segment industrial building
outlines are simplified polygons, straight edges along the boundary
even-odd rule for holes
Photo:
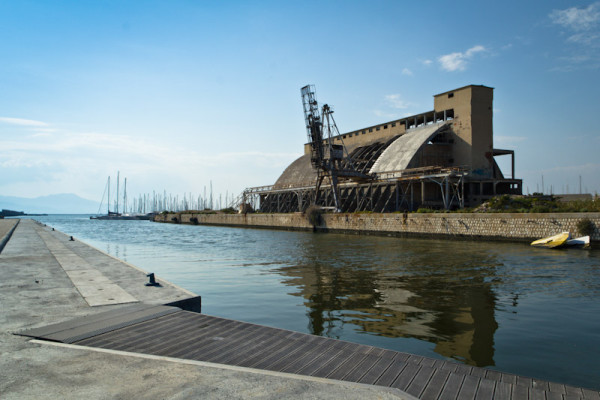
[[[498,194],[522,194],[522,180],[515,179],[514,151],[493,148],[493,88],[479,85],[471,85],[434,95],[433,110],[419,114],[339,134],[328,105],[318,108],[312,85],[301,89],[308,136],[303,155],[288,166],[273,185],[246,189],[244,193],[246,201],[262,212],[275,213],[304,211],[313,204],[343,212],[373,211],[377,212],[413,211],[419,208],[452,209],[476,206]],[[505,177],[494,158],[499,156],[509,156],[511,160],[510,176]]]

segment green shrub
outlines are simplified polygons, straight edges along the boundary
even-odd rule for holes
[[[478,209],[484,212],[492,212],[497,213],[501,212],[518,213],[526,213],[530,212],[535,213],[564,212],[600,212],[600,202],[592,200],[581,200],[564,202],[551,195],[536,194],[531,196],[515,196],[505,195],[497,196],[491,199]]]
[[[576,227],[577,225],[577,229],[580,234],[585,236],[590,235],[590,236],[593,234],[595,227],[593,222],[588,218],[583,218],[578,221]]]

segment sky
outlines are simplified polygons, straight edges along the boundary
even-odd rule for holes
[[[597,122],[600,87],[600,2],[534,1],[483,2],[479,1],[286,1],[72,1],[0,0],[0,196],[32,197],[71,192],[87,199],[101,201],[108,176],[126,178],[129,199],[146,192],[201,195],[212,186],[215,195],[240,194],[244,188],[273,184],[288,165],[302,154],[307,138],[299,88],[314,83],[318,102],[331,104],[341,133],[432,110],[433,95],[471,84],[494,87],[494,148],[515,149],[516,178],[522,178],[524,192],[578,193],[580,181],[583,192],[600,193],[600,130]],[[497,158],[506,175],[510,176],[510,158]]]

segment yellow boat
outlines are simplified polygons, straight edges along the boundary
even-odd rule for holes
[[[562,233],[534,241],[531,244],[531,246],[541,247],[548,248],[556,248],[564,245],[571,237],[570,232],[562,232]]]

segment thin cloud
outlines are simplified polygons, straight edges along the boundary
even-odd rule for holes
[[[389,106],[396,109],[406,109],[415,106],[415,104],[410,102],[408,102],[402,99],[400,94],[391,94],[385,96],[385,100],[388,105]]]
[[[481,45],[477,45],[464,52],[456,52],[441,56],[437,59],[443,69],[450,72],[455,71],[465,71],[467,64],[467,62],[473,58],[475,54],[484,52],[488,49]]]
[[[561,10],[554,10],[547,16],[552,23],[560,28],[559,34],[563,35],[564,42],[567,46],[564,50],[569,53],[558,58],[561,64],[551,69],[551,71],[568,72],[584,69],[590,69],[594,70],[600,68],[600,2],[596,2],[586,7],[572,7]]]
[[[564,10],[553,10],[549,16],[553,23],[557,24],[565,28],[575,31],[586,31],[595,27],[600,20],[600,2],[596,2],[585,8],[572,7]]]
[[[17,118],[5,117],[0,117],[0,122],[13,125],[25,126],[38,127],[44,127],[48,126],[48,124],[44,122],[33,120]]]
[[[413,73],[410,69],[406,68],[403,68],[402,73],[401,71],[402,75],[411,76],[413,75]]]
[[[600,38],[600,34],[596,34],[588,32],[583,32],[585,33],[580,33],[572,35],[566,40],[569,42],[574,43],[578,43],[586,45],[589,45],[595,43]]]
[[[584,8],[573,7],[562,10],[553,10],[549,15],[550,20],[555,24],[560,26],[570,33],[566,41],[570,43],[582,44],[587,46],[596,43],[600,37],[600,33],[597,28],[600,24],[600,2],[596,2]]]
[[[301,155],[297,153],[248,151],[244,152],[213,152],[145,140],[129,136],[89,132],[85,133],[70,132],[50,135],[36,133],[26,136],[16,136],[11,140],[0,140],[0,167],[11,171],[11,175],[21,177],[19,181],[5,182],[0,186],[3,191],[27,191],[27,185],[31,186],[35,183],[41,192],[69,191],[74,181],[80,183],[81,195],[93,199],[99,177],[105,174],[108,165],[119,169],[138,185],[133,191],[146,191],[158,184],[164,185],[172,191],[197,189],[201,183],[213,179],[217,182],[223,182],[220,189],[224,194],[226,190],[237,192],[248,186],[273,183],[284,168]],[[265,182],[257,181],[257,171],[270,178]]]

